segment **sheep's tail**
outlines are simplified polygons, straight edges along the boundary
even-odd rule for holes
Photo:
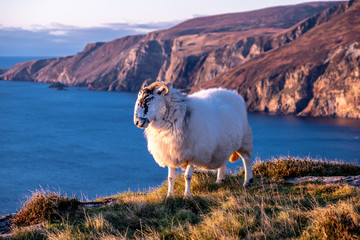
[[[240,157],[240,155],[236,152],[232,152],[234,153],[230,156],[229,161],[233,163],[233,162],[237,161]]]

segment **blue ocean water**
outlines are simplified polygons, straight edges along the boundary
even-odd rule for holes
[[[136,98],[136,93],[128,93],[89,91],[82,88],[70,88],[64,92],[48,88],[47,84],[24,82],[14,82],[0,81],[0,215],[20,210],[21,204],[32,191],[42,188],[54,191],[60,191],[64,194],[92,199],[130,190],[135,191],[157,186],[167,179],[167,170],[158,166],[148,152],[142,130],[135,127],[132,121],[133,109]],[[308,119],[292,117],[273,116],[262,114],[249,114],[249,120],[254,134],[254,158],[268,159],[280,156],[293,156],[343,160],[343,161],[359,163],[360,155],[360,120]],[[233,164],[229,163],[228,167],[234,171],[242,166],[241,160]]]

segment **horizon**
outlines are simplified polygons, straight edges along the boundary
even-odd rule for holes
[[[71,2],[70,0],[65,0],[61,2],[37,0],[29,2],[22,0],[0,1],[0,8],[6,9],[0,17],[0,57],[55,57],[73,55],[83,50],[88,43],[97,42],[105,42],[120,38],[128,35],[143,34],[157,30],[167,29],[187,20],[200,17],[257,10],[275,6],[294,5],[309,2],[332,2],[322,0],[318,1],[300,0],[292,1],[288,0],[274,1],[257,0],[246,4],[231,0],[206,2],[202,0],[191,4],[188,0],[182,2],[181,6],[161,0],[157,0],[150,3],[143,0],[139,3],[128,3],[121,5],[122,1],[106,0],[106,4],[101,3],[97,0],[87,1],[86,4],[82,1]],[[150,13],[147,9],[152,9]],[[21,18],[15,17],[21,15]]]

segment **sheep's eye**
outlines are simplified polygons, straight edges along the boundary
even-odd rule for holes
[[[145,102],[149,102],[151,99],[150,98],[146,98],[145,101]]]

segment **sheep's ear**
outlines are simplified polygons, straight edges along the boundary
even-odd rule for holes
[[[165,83],[166,87],[167,88],[163,87],[158,88],[157,93],[157,94],[161,95],[162,94],[166,95],[169,91],[169,90],[172,85],[172,83],[168,82],[170,83]]]
[[[166,93],[166,89],[163,87],[159,87],[157,90],[157,94],[160,95],[165,94]]]

